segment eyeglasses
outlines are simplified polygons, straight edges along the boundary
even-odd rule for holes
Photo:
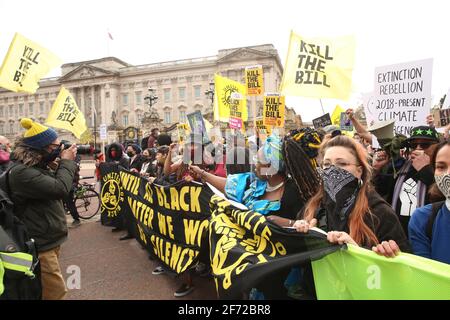
[[[349,166],[351,165],[360,166],[360,164],[352,163],[344,161],[338,161],[334,163],[328,162],[326,162],[322,163],[321,168],[325,170],[330,168],[333,165],[340,168],[344,169]]]
[[[435,143],[428,142],[424,143],[423,142],[419,143],[410,143],[411,150],[412,148],[413,150],[420,146],[421,148],[421,149],[425,150],[429,148],[430,146],[434,144]]]

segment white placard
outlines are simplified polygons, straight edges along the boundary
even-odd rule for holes
[[[100,140],[105,140],[106,142],[107,138],[107,128],[106,124],[101,124],[99,128]]]
[[[388,66],[377,67],[375,71],[373,96],[368,100],[366,109],[374,118],[375,122],[395,119],[395,132],[409,136],[412,128],[419,125],[426,125],[426,117],[430,113],[431,103],[431,84],[433,59],[416,61]]]

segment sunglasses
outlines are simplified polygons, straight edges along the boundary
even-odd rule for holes
[[[429,148],[430,146],[434,144],[434,143],[429,142],[425,143],[421,142],[423,143],[411,143],[409,144],[412,150],[413,149],[417,149],[420,145],[421,149],[425,150]]]

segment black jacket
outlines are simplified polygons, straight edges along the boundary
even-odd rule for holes
[[[141,154],[137,154],[133,161],[131,157],[129,160],[130,162],[129,166],[129,169],[135,169],[139,172],[140,172],[143,164],[145,160]]]
[[[9,185],[11,193],[11,197],[15,205],[14,212],[25,224],[31,237],[35,240],[39,252],[50,250],[62,244],[67,239],[67,228],[65,211],[63,206],[62,199],[66,198],[71,190],[77,165],[75,161],[65,160],[60,160],[59,166],[55,172],[42,168],[36,166],[32,167],[28,167],[20,163],[15,164],[11,170],[9,176]]]
[[[380,243],[384,241],[394,240],[403,252],[411,252],[409,242],[397,216],[390,205],[376,192],[373,189],[368,195],[369,208],[372,214],[365,216],[365,222],[374,233]],[[325,209],[318,214],[317,219],[320,221],[318,226],[326,231],[343,231],[349,233],[349,227],[347,223],[343,230],[338,230],[337,225],[340,225],[339,217],[337,215],[328,213]],[[367,244],[361,245],[371,250],[371,245]]]
[[[129,159],[127,159],[124,155],[122,146],[118,143],[113,143],[108,146],[106,154],[106,162],[113,162],[117,163],[121,166],[126,169],[129,169]],[[114,157],[111,156],[111,151],[113,147],[117,150],[119,154]]]

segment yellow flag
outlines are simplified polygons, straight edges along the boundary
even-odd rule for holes
[[[72,96],[69,91],[62,87],[55,102],[49,114],[45,124],[50,126],[67,130],[72,132],[79,140],[81,136],[87,129],[85,118],[83,114],[79,109],[74,98]]]
[[[352,72],[354,63],[355,45],[355,41],[353,36],[346,36],[332,39],[326,38],[315,38],[307,39],[291,32],[289,47],[283,77],[280,88],[280,92],[285,95],[299,96],[321,98],[334,98],[344,100],[348,100],[351,92],[352,82]]]
[[[51,52],[32,41],[27,39],[20,34],[16,33],[10,46],[6,56],[0,69],[0,87],[16,92],[22,92],[35,93],[39,86],[39,80],[43,77],[52,69],[60,65],[62,61]]]
[[[245,68],[245,75],[247,92],[248,96],[255,96],[263,94],[264,90],[263,79],[263,70],[261,65],[256,65],[258,66],[250,66]]]
[[[247,122],[248,114],[246,100],[246,87],[240,83],[224,77],[222,77],[216,74],[215,77],[215,99],[214,114],[215,120],[226,122],[228,122],[230,117],[230,111],[232,104],[232,98],[231,96],[233,92],[237,92],[243,97],[242,102],[242,120]]]
[[[263,115],[264,124],[276,127],[284,127],[285,117],[285,97],[275,93],[276,94],[268,94],[264,96],[264,100]]]
[[[338,105],[337,104],[331,116],[331,121],[333,125],[336,125],[340,127],[340,121],[341,113],[346,111],[343,108]]]

